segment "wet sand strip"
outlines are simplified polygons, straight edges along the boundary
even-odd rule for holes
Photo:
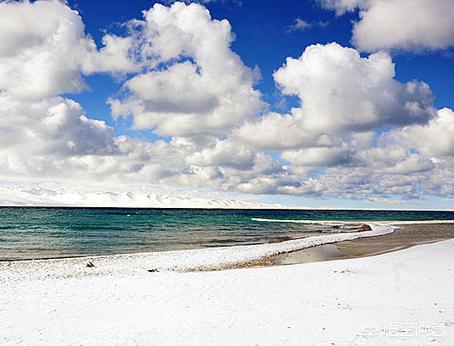
[[[376,255],[399,250],[418,245],[454,238],[454,224],[443,224],[411,224],[395,225],[398,227],[395,232],[382,236],[366,238],[360,238],[355,240],[323,245],[302,250],[270,257],[263,261],[262,265],[280,265],[304,263],[362,257]]]

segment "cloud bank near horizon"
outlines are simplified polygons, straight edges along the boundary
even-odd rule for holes
[[[234,36],[229,20],[215,20],[202,4],[176,2],[168,6],[156,4],[137,18],[125,24],[127,32],[122,36],[106,33],[99,47],[86,31],[81,16],[63,2],[38,0],[34,2],[0,2],[0,161],[0,170],[3,177],[45,179],[90,181],[144,184],[249,194],[278,194],[319,198],[380,199],[395,196],[404,199],[416,199],[431,195],[447,198],[454,198],[454,113],[450,108],[434,109],[434,96],[429,85],[415,80],[403,83],[395,79],[395,68],[391,54],[380,49],[423,47],[434,49],[450,46],[450,27],[435,27],[433,45],[411,39],[419,33],[413,32],[395,42],[383,42],[381,34],[376,32],[382,25],[373,20],[377,6],[385,6],[382,1],[325,1],[324,6],[335,9],[338,14],[361,7],[360,21],[354,27],[353,39],[357,49],[342,46],[336,43],[303,47],[300,57],[288,57],[272,76],[281,95],[297,97],[299,103],[287,113],[271,112],[256,84],[261,72],[245,65],[240,56],[231,49]],[[114,119],[127,118],[132,120],[132,130],[151,131],[158,138],[154,141],[115,135],[113,128],[87,114],[81,105],[67,95],[87,90],[86,76],[105,72],[122,81],[120,91],[108,99]],[[405,0],[390,1],[397,14]],[[414,8],[424,11],[426,2],[418,0]],[[442,1],[441,10],[452,10],[454,6]],[[369,56],[360,55],[360,51],[374,51]]]

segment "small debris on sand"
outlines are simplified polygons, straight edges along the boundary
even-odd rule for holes
[[[159,270],[157,269],[150,269],[146,271],[153,273],[154,272],[159,272]]]
[[[86,265],[86,267],[93,268],[91,267],[95,267],[96,266],[92,263],[94,262],[89,261]]]

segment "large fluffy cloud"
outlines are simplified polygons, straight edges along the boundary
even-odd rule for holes
[[[113,129],[109,127],[102,121],[88,119],[80,105],[74,101],[57,97],[47,99],[30,104],[24,104],[7,96],[0,96],[0,140],[3,148],[7,147],[11,148],[18,144],[29,144],[29,154],[43,154],[50,153],[54,155],[101,155],[114,153],[116,149],[113,139]]]
[[[403,84],[394,79],[395,74],[394,65],[389,55],[379,52],[363,59],[356,50],[333,43],[325,45],[314,45],[307,47],[299,59],[288,58],[285,65],[275,72],[274,77],[284,94],[299,96],[301,108],[293,108],[291,116],[282,116],[271,114],[254,124],[249,123],[238,130],[238,134],[244,141],[265,148],[267,143],[269,149],[300,146],[337,146],[337,138],[345,133],[369,131],[382,126],[400,126],[417,123],[425,123],[435,115],[432,93],[428,85],[422,82],[413,81]],[[265,131],[266,137],[262,136]]]
[[[131,40],[110,35],[106,35],[103,40],[105,46],[98,52],[95,43],[84,31],[84,25],[78,13],[67,6],[62,2],[55,0],[30,2],[0,2],[0,92],[6,92],[21,99],[36,99],[66,92],[78,92],[86,87],[81,75],[99,71],[122,72],[136,69],[135,63],[128,57],[132,42]]]
[[[412,82],[402,84],[394,79],[394,66],[389,55],[381,53],[373,54],[366,58],[361,58],[356,50],[348,48],[333,43],[326,45],[314,45],[307,48],[299,59],[287,58],[286,65],[273,74],[276,81],[285,94],[298,96],[303,106],[304,127],[312,131],[329,133],[348,130],[368,130],[375,127],[387,124],[392,125],[399,125],[417,122],[425,123],[433,115],[434,111],[432,107],[433,98],[429,87],[426,83]]]
[[[190,136],[205,134],[219,135],[245,119],[255,116],[264,106],[259,92],[253,88],[255,73],[244,65],[239,57],[230,48],[233,37],[229,21],[212,19],[208,10],[200,5],[176,3],[169,7],[156,4],[149,10],[144,13],[144,20],[134,22],[137,31],[135,36],[140,38],[142,50],[141,55],[146,57],[149,65],[158,67],[136,76],[124,84],[125,94],[124,98],[110,100],[113,116],[132,115],[135,127],[141,129],[154,129],[159,135]]]
[[[381,49],[444,49],[454,46],[454,2],[450,0],[439,0],[435,1],[429,0],[321,0],[324,7],[335,9],[338,14],[360,8],[360,19],[355,25],[353,31],[353,42],[361,51],[375,51]]]

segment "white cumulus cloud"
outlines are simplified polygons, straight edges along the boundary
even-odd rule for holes
[[[299,96],[301,107],[292,109],[291,115],[270,114],[254,122],[248,122],[237,130],[237,136],[245,142],[263,148],[275,149],[310,146],[317,147],[338,146],[338,140],[342,135],[358,132],[366,132],[382,126],[402,126],[410,124],[426,124],[436,113],[433,104],[433,95],[428,85],[422,82],[413,81],[401,83],[395,79],[394,65],[389,55],[384,53],[376,53],[364,58],[354,49],[343,47],[335,43],[324,45],[314,45],[307,47],[299,59],[287,58],[286,64],[274,73],[274,78],[284,94]]]
[[[160,135],[189,137],[202,134],[219,135],[246,119],[254,116],[264,108],[260,92],[253,88],[256,73],[244,65],[239,56],[229,48],[233,40],[233,34],[228,20],[213,20],[207,9],[200,5],[193,3],[189,5],[177,2],[169,7],[157,4],[144,13],[144,20],[134,22],[139,31],[134,36],[140,38],[142,50],[141,55],[146,57],[149,65],[160,67],[136,76],[124,84],[125,94],[123,98],[111,99],[112,113],[115,117],[131,115],[134,120],[134,126],[139,129],[153,129]]]
[[[104,46],[99,53],[93,40],[85,34],[82,20],[78,13],[67,6],[62,2],[55,0],[30,2],[0,2],[0,92],[7,92],[16,97],[29,100],[42,98],[65,92],[78,92],[86,88],[82,73],[86,74],[101,70],[107,72],[122,72],[135,69],[135,63],[128,58],[131,40],[108,35],[103,38]]]
[[[454,2],[449,0],[327,0],[322,0],[322,6],[333,9],[340,15],[347,11],[352,11],[360,7],[359,20],[353,27],[353,41],[356,47],[363,51],[376,51],[382,49],[416,50],[425,49],[445,49],[454,46]]]

